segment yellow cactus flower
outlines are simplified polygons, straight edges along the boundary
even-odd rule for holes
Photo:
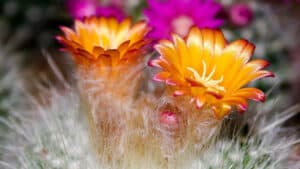
[[[265,101],[265,94],[257,88],[243,87],[251,81],[264,77],[275,76],[270,72],[262,69],[268,65],[267,61],[258,59],[258,60],[249,61],[255,47],[254,45],[245,40],[237,40],[231,43],[227,43],[222,32],[218,30],[208,29],[200,29],[193,26],[185,40],[176,35],[173,35],[173,41],[163,40],[158,43],[155,47],[161,56],[157,59],[150,61],[150,65],[161,68],[163,70],[154,76],[154,80],[166,83],[171,86],[174,96],[186,95],[191,97],[191,102],[195,102],[198,109],[204,106],[209,106],[214,110],[217,117],[221,118],[228,114],[234,107],[241,111],[245,111],[248,105],[247,100],[250,99],[257,101]]]

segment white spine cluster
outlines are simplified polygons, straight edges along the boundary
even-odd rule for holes
[[[10,129],[4,134],[6,141],[0,145],[3,152],[2,160],[0,166],[9,169],[87,169],[109,168],[101,166],[91,142],[89,131],[85,115],[85,110],[76,91],[72,90],[61,95],[57,91],[53,90],[48,104],[44,104],[34,103],[34,107],[20,110],[14,108],[12,116],[7,120],[0,120]],[[298,169],[300,165],[300,161],[293,161],[289,159],[292,153],[292,149],[295,144],[299,143],[299,139],[286,131],[294,131],[291,129],[285,129],[281,127],[282,123],[295,114],[300,110],[300,106],[297,105],[287,110],[272,116],[267,113],[259,113],[252,116],[254,120],[248,124],[252,132],[247,136],[236,135],[232,138],[225,138],[220,136],[215,142],[209,143],[208,148],[203,150],[200,154],[182,158],[179,163],[180,169],[238,169],[242,168],[247,169]],[[157,166],[149,165],[150,159],[149,161],[137,162],[138,166],[146,169],[151,168],[168,168],[168,166]],[[128,169],[135,168],[135,166],[123,166]],[[136,159],[128,159],[133,162]],[[251,119],[249,116],[245,118]],[[141,158],[145,160],[148,158]],[[169,166],[175,166],[171,164]]]
[[[55,91],[51,92],[50,105],[44,105],[37,103],[33,104],[34,108],[30,108],[27,110],[14,110],[12,115],[7,121],[2,120],[10,130],[6,134],[6,142],[0,147],[7,151],[3,156],[3,160],[0,164],[7,168],[34,169],[39,169],[43,168],[50,169],[93,169],[100,168],[91,143],[88,127],[83,113],[84,109],[80,106],[80,99],[76,92],[71,92],[64,95],[60,95]]]

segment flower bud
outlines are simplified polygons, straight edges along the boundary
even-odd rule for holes
[[[229,10],[229,15],[231,23],[235,25],[236,26],[246,26],[250,24],[253,19],[253,12],[251,8],[246,4],[242,3],[238,3],[233,5],[232,5],[230,9]]]

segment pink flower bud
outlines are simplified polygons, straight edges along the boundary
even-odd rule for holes
[[[177,114],[174,113],[170,111],[165,111],[161,113],[160,118],[160,122],[162,125],[163,126],[169,129],[177,129],[179,126],[179,120]]]
[[[253,12],[251,8],[246,4],[242,3],[239,3],[232,5],[230,9],[229,10],[229,15],[231,23],[237,26],[246,26],[250,24],[253,19]]]

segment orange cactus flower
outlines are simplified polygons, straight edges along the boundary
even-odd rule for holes
[[[70,52],[73,56],[75,61],[80,65],[84,65],[89,66],[89,64],[97,62],[99,67],[111,67],[121,65],[125,63],[132,63],[137,61],[142,51],[141,49],[149,43],[149,39],[145,38],[145,37],[150,30],[146,23],[142,21],[135,24],[132,24],[131,20],[128,18],[120,22],[116,18],[92,17],[88,17],[82,21],[78,20],[75,21],[75,30],[65,27],[61,27],[61,29],[64,33],[66,37],[60,36],[56,37],[58,41],[64,45],[63,50]]]
[[[265,101],[265,94],[260,90],[256,88],[244,87],[248,82],[264,77],[275,76],[270,72],[262,69],[268,65],[268,62],[264,60],[257,60],[249,61],[255,49],[254,45],[245,40],[237,40],[231,43],[227,43],[222,32],[218,30],[206,29],[201,29],[193,27],[185,40],[176,35],[173,35],[173,41],[163,40],[158,43],[155,47],[159,53],[160,57],[149,62],[150,65],[161,68],[163,70],[154,76],[154,80],[166,83],[171,86],[174,96],[187,95],[191,97],[191,102],[195,102],[198,109],[204,106],[209,106],[214,110],[217,117],[221,118],[228,114],[234,107],[241,111],[245,111],[248,105],[247,100],[250,99],[257,101]]]

